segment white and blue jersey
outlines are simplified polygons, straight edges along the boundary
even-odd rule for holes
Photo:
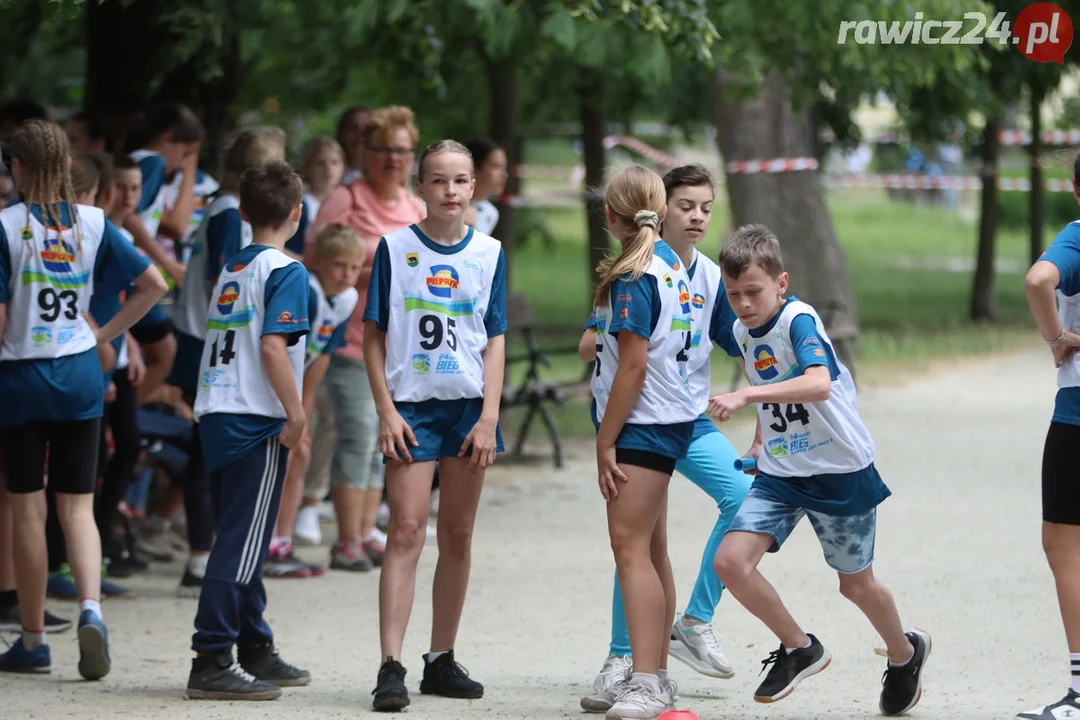
[[[847,368],[840,362],[814,308],[794,297],[788,298],[768,324],[750,330],[738,319],[733,328],[737,355],[744,358],[750,384],[757,386],[775,384],[803,375],[811,366],[827,367],[832,382],[828,400],[810,403],[765,403],[758,406],[758,417],[762,432],[763,444],[755,487],[761,486],[780,500],[821,513],[842,516],[860,514],[877,505],[890,494],[872,467],[876,447],[857,410],[855,385]]]
[[[505,259],[500,242],[469,227],[463,240],[452,246],[443,246],[429,239],[416,224],[388,233],[380,241],[375,254],[364,321],[373,321],[386,336],[386,378],[394,402],[482,398],[484,394],[483,353],[489,338],[506,333],[506,286]]]
[[[212,295],[194,409],[207,473],[242,458],[264,441],[280,433],[285,421],[285,410],[269,382],[262,360],[261,340],[264,335],[281,334],[288,337],[288,354],[298,394],[301,390],[305,345],[302,338],[309,330],[308,313],[308,275],[303,265],[277,250],[266,245],[251,245],[238,252],[222,271]]]
[[[197,169],[193,189],[193,208],[188,226],[183,236],[177,245],[176,258],[185,265],[190,261],[192,240],[205,215],[211,200],[211,196],[218,192],[220,186],[215,179],[201,169]],[[179,197],[180,188],[183,178],[183,172],[177,172],[166,188],[165,208],[170,209],[174,207]]]
[[[153,151],[142,149],[130,153],[130,157],[139,164],[142,180],[141,196],[136,211],[151,238],[157,237],[161,219],[169,197],[167,182],[167,164],[163,156]]]
[[[214,198],[207,210],[203,222],[192,239],[190,257],[185,276],[185,281],[176,302],[171,309],[171,315],[176,334],[177,352],[169,382],[187,393],[194,393],[196,389],[212,291],[225,264],[244,248],[251,244],[253,235],[250,225],[242,220],[239,210],[239,200],[235,195],[223,194]]]
[[[607,305],[595,309],[597,336],[596,368],[592,382],[594,424],[600,427],[618,367],[618,332],[627,331],[648,339],[648,358],[645,380],[638,398],[616,442],[616,447],[648,451],[674,458],[684,457],[693,434],[694,422],[701,411],[691,391],[689,381],[689,353],[692,343],[691,295],[689,279],[678,258],[668,245],[661,240],[656,242],[653,257],[645,271],[635,282],[621,277],[612,284]]]
[[[474,205],[477,215],[473,227],[482,233],[490,235],[495,229],[498,224],[500,215],[498,210],[492,202],[486,198],[478,202]]]
[[[1063,328],[1069,332],[1080,333],[1080,221],[1074,221],[1066,226],[1058,235],[1044,253],[1040,259],[1051,263],[1058,269],[1060,277],[1056,290],[1058,299],[1059,313]],[[1052,421],[1070,425],[1080,425],[1080,355],[1073,353],[1066,359],[1058,370],[1057,379],[1058,389]]]
[[[355,288],[349,288],[333,297],[327,297],[317,276],[313,272],[309,276],[309,301],[308,314],[311,330],[307,337],[307,346],[305,360],[305,367],[310,366],[319,356],[331,354],[346,345],[346,327],[359,299],[359,295]]]
[[[0,395],[4,406],[0,414],[0,425],[19,425],[33,420],[76,421],[102,416],[104,387],[95,337],[83,314],[89,312],[92,297],[97,294],[116,297],[149,267],[149,260],[139,253],[97,207],[77,206],[79,237],[72,226],[71,206],[61,203],[61,228],[46,228],[40,206],[33,206],[28,214],[25,204],[0,211],[0,303],[7,304],[7,322],[0,348]]]

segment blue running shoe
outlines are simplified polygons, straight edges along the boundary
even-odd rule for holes
[[[129,599],[135,597],[135,593],[129,589],[102,578],[100,582],[100,588],[102,596],[109,598],[118,598]]]
[[[78,669],[81,676],[87,680],[99,680],[107,676],[111,668],[108,641],[108,631],[101,617],[91,610],[84,610],[80,616],[77,630],[80,655]]]
[[[23,640],[20,636],[9,650],[0,656],[0,672],[45,674],[51,672],[51,654],[48,644],[41,644],[33,650],[27,650],[23,644]]]
[[[47,582],[47,592],[48,596],[58,599],[69,600],[79,600],[79,594],[70,566],[65,562],[58,572],[51,573],[48,577]]]

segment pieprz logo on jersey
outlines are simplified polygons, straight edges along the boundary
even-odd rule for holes
[[[705,297],[699,293],[695,293],[692,298],[692,304],[695,309],[703,309],[705,304]]]
[[[454,267],[447,265],[437,265],[430,268],[431,275],[426,280],[426,285],[431,294],[437,297],[444,298],[450,298],[459,285],[459,275]]]
[[[39,253],[47,271],[59,273],[71,272],[71,264],[75,259],[74,251],[71,245],[59,238],[47,238],[44,243],[44,249]]]
[[[334,326],[332,320],[324,320],[318,329],[317,334],[318,341],[321,345],[325,345],[330,340],[334,330]]]
[[[767,345],[760,345],[755,350],[754,369],[762,379],[768,380],[777,377],[779,373],[777,367],[778,362],[771,347]]]
[[[230,281],[224,285],[216,303],[217,309],[221,314],[226,315],[231,313],[237,300],[239,299],[239,283]]]
[[[691,296],[690,293],[689,288],[685,281],[680,279],[678,283],[679,299],[680,306],[683,313],[688,314],[690,313]]]

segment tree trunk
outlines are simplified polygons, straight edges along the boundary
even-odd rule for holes
[[[505,195],[496,201],[499,212],[499,222],[493,234],[501,240],[506,259],[507,282],[509,287],[515,241],[514,207],[510,199],[520,196],[521,182],[516,170],[522,160],[521,150],[522,144],[519,140],[517,131],[516,56],[512,53],[501,59],[487,59],[487,69],[491,107],[490,124],[491,138],[506,151],[509,173]]]
[[[590,70],[583,70],[581,83],[579,87],[582,139],[585,170],[587,225],[587,246],[589,302],[591,308],[598,280],[595,269],[611,250],[604,212],[604,201],[600,192],[603,186],[606,161],[606,153],[603,141],[606,129],[603,112],[603,82],[600,75]]]
[[[994,279],[995,271],[994,264],[997,218],[999,132],[1002,126],[1000,111],[995,109],[987,117],[983,132],[981,177],[982,181],[981,204],[978,234],[978,244],[970,310],[971,320],[991,320],[995,318]],[[997,95],[1001,91],[1002,79],[999,71],[992,69],[989,76],[991,90]]]
[[[791,275],[791,293],[814,306],[825,322],[840,357],[853,373],[858,331],[858,319],[843,256],[827,206],[818,173],[811,171],[768,174],[727,174],[726,179],[733,222],[736,227],[751,223],[765,224],[779,239],[783,248],[785,267]],[[724,163],[742,160],[811,156],[814,151],[809,109],[794,109],[787,85],[777,72],[770,71],[756,97],[746,97],[735,77],[720,71],[715,78],[715,107],[719,146]]]
[[[1030,244],[1029,261],[1033,265],[1042,254],[1043,244],[1045,190],[1041,162],[1042,145],[1041,136],[1041,106],[1043,99],[1043,94],[1039,88],[1031,88],[1030,104],[1032,141],[1028,148],[1030,156],[1030,181],[1029,206]]]

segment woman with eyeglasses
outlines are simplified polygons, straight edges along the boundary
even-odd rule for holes
[[[352,571],[368,571],[381,563],[385,537],[376,537],[375,521],[382,498],[383,462],[377,447],[379,424],[363,358],[364,308],[371,276],[371,265],[379,239],[392,231],[421,221],[426,214],[423,204],[406,188],[414,163],[414,153],[419,137],[412,110],[406,107],[392,106],[372,111],[363,129],[362,176],[334,190],[323,202],[309,236],[313,238],[324,224],[341,222],[357,231],[367,243],[367,260],[356,287],[361,297],[346,329],[346,345],[333,355],[325,379],[338,435],[331,464],[330,479],[339,535],[331,551],[331,568]]]

